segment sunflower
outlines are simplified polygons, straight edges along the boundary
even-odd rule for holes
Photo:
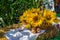
[[[52,23],[56,20],[54,19],[57,19],[56,14],[55,12],[48,10],[44,10],[43,18],[44,16],[48,22]]]
[[[44,25],[43,27],[45,26],[45,24],[48,25],[50,23],[52,24],[58,18],[56,17],[56,13],[49,10],[44,9],[44,10],[40,10],[40,8],[32,8],[32,9],[29,9],[23,13],[23,15],[19,17],[20,21],[21,21],[21,23],[26,24],[26,28],[29,28],[30,26],[37,27],[39,26],[41,28],[42,26],[39,25]],[[44,21],[44,20],[46,20]],[[44,23],[45,22],[45,23]],[[47,26],[46,27],[47,27]]]

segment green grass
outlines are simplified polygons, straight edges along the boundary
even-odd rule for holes
[[[58,36],[54,38],[50,39],[51,40],[60,40],[60,32],[58,32]]]
[[[60,17],[60,13],[57,13],[57,17]]]

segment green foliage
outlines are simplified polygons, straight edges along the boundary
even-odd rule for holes
[[[19,16],[23,14],[23,12],[29,8],[35,7],[36,9],[37,5],[37,0],[0,0],[0,18],[2,18],[5,26],[8,25],[10,25],[14,23],[18,23],[19,21]],[[2,26],[1,21],[0,23],[1,25],[0,26]]]

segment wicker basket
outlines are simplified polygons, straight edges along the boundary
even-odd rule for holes
[[[58,32],[55,27],[51,27],[53,28],[50,30],[46,30],[46,32],[38,36],[36,40],[49,40],[54,37],[58,36]]]

